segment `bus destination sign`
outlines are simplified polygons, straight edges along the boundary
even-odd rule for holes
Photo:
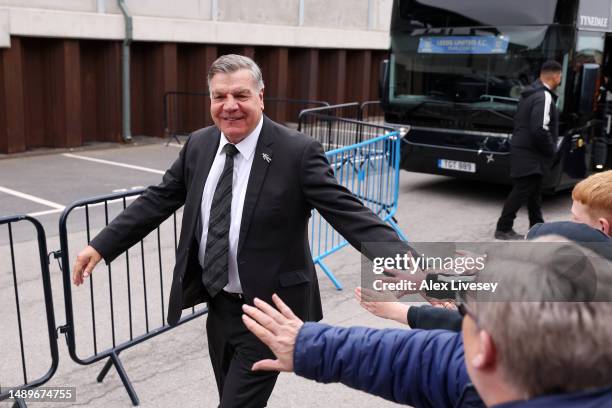
[[[419,40],[418,53],[427,54],[502,54],[506,53],[508,46],[508,39],[494,36],[440,36],[438,37],[421,37]]]

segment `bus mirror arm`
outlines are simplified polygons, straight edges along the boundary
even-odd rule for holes
[[[576,136],[580,136],[594,126],[602,122],[602,120],[598,119],[591,119],[581,127],[573,128],[569,129],[561,138],[557,144],[557,150],[554,161],[553,166],[557,164],[560,161],[563,154],[563,147],[567,144]]]
[[[572,128],[566,132],[565,133],[564,137],[572,136],[576,134],[580,134],[588,130],[592,127],[603,122],[602,121],[601,119],[592,119],[588,121],[582,126],[576,128]]]

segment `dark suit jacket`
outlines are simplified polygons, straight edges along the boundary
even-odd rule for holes
[[[356,248],[360,249],[362,242],[399,242],[397,234],[336,181],[320,144],[307,136],[284,127],[265,117],[254,156],[243,209],[237,256],[239,274],[246,301],[251,303],[255,296],[268,301],[275,292],[304,320],[319,320],[322,316],[321,304],[317,279],[308,242],[308,221],[312,208],[316,208],[328,222]],[[198,246],[194,234],[199,220],[203,188],[219,144],[220,131],[213,126],[192,133],[180,153],[179,157],[165,173],[161,184],[150,187],[91,241],[91,245],[99,251],[107,263],[138,242],[184,204],[182,225],[168,308],[168,324],[175,325],[180,318],[181,310],[210,299],[201,282],[202,270],[197,258]],[[271,158],[270,162],[263,159],[264,152]]]

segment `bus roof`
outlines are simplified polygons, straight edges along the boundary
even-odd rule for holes
[[[612,31],[612,0],[514,0],[506,2],[487,0],[394,0],[393,15],[391,30],[402,30],[413,28],[476,27],[483,26],[545,25],[558,24],[576,26],[580,30],[603,31]]]

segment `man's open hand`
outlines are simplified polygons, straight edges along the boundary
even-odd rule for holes
[[[88,246],[80,252],[77,257],[73,270],[73,283],[77,286],[81,285],[84,281],[84,279],[90,276],[94,268],[97,264],[102,258],[99,252],[95,248]]]
[[[267,359],[256,362],[251,369],[254,371],[258,370],[271,371],[285,371],[289,372],[293,371],[293,356],[296,338],[303,323],[275,293],[272,299],[278,310],[258,298],[254,299],[255,307],[247,305],[243,305],[243,310],[246,314],[242,316],[244,324],[254,334],[265,344],[270,348],[276,357],[276,360]]]

